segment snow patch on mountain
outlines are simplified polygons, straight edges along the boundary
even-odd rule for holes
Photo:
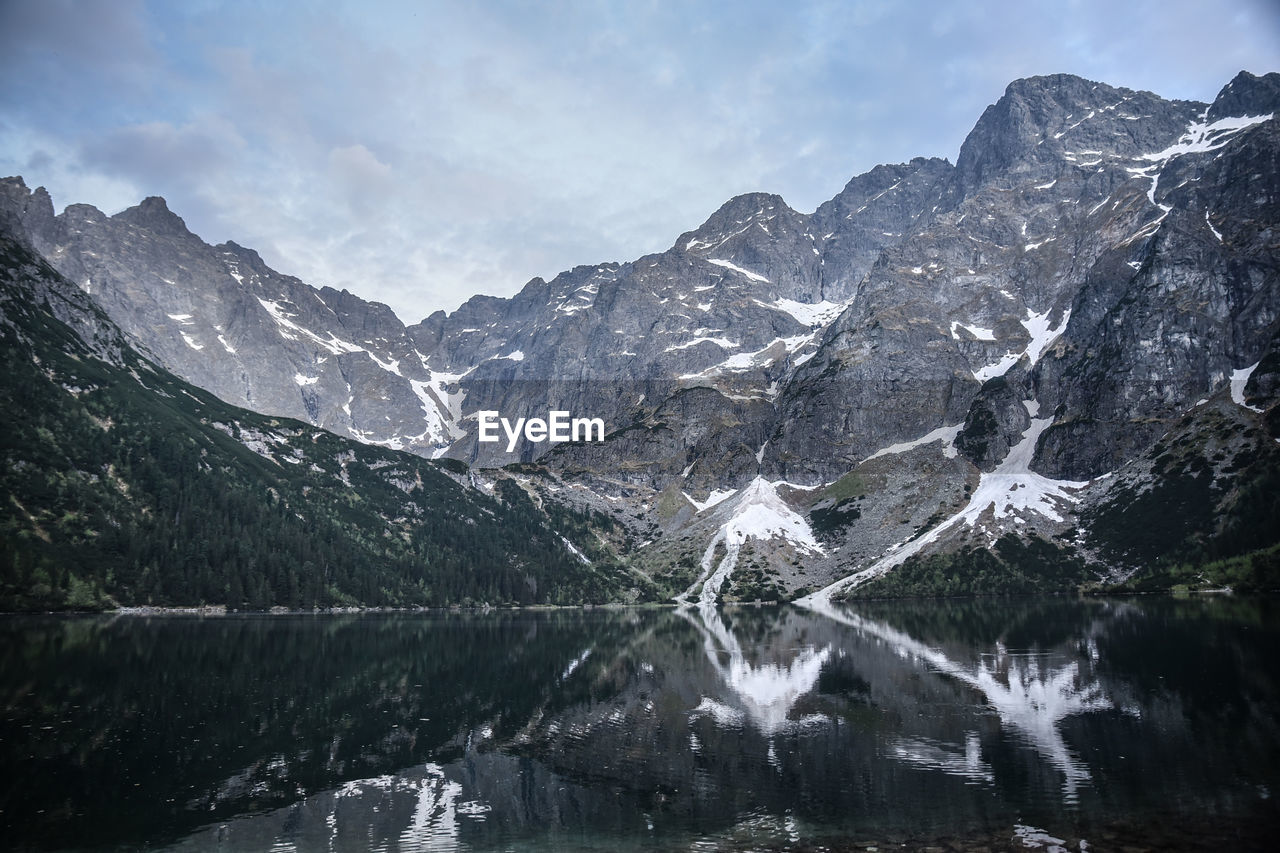
[[[1236,134],[1252,126],[1271,120],[1274,114],[1251,116],[1227,117],[1208,124],[1203,119],[1190,123],[1181,137],[1173,144],[1160,151],[1141,155],[1136,159],[1152,163],[1148,166],[1126,169],[1136,177],[1149,178],[1151,182],[1147,195],[1150,202],[1167,212],[1170,208],[1157,202],[1155,197],[1161,172],[1171,160],[1187,154],[1209,152],[1225,146]]]
[[[737,489],[721,490],[718,489],[711,492],[706,501],[698,501],[683,491],[682,494],[696,509],[700,513],[723,502],[737,493]],[[693,466],[691,465],[686,471],[685,477]]]
[[[1083,488],[1087,482],[1053,480],[1031,471],[1030,467],[1040,435],[1052,424],[1053,418],[1035,418],[1039,407],[1034,401],[1023,401],[1032,418],[1030,426],[996,469],[982,474],[979,484],[965,507],[923,535],[909,542],[899,543],[869,567],[837,581],[803,600],[829,602],[834,595],[848,590],[888,572],[939,539],[944,532],[963,523],[972,528],[989,509],[995,521],[1032,512],[1058,523],[1065,521],[1059,510],[1060,502],[1073,503],[1078,499],[1070,492]]]
[[[1223,236],[1213,224],[1210,218],[1210,213],[1207,208],[1204,215],[1206,224],[1214,236],[1218,241],[1220,243],[1224,242]]]
[[[1260,362],[1255,362],[1253,365],[1233,371],[1230,378],[1230,395],[1233,402],[1242,407],[1262,414],[1263,409],[1247,404],[1244,398],[1244,390],[1254,370],[1259,366]]]
[[[677,344],[666,347],[664,351],[669,352],[682,350],[690,348],[704,342],[708,342],[716,345],[724,349],[730,349],[737,348],[741,345],[726,338],[717,338],[706,336],[701,336],[681,344]]]
[[[1236,134],[1245,129],[1272,119],[1274,114],[1251,116],[1228,117],[1209,123],[1202,121],[1192,122],[1180,138],[1173,144],[1158,152],[1141,155],[1138,159],[1158,162],[1162,165],[1173,158],[1191,153],[1200,153],[1214,150],[1223,146]]]
[[[864,463],[883,456],[901,454],[922,446],[939,441],[943,442],[943,455],[947,458],[956,458],[957,452],[953,444],[963,426],[963,422],[950,426],[941,426],[912,441],[894,444],[878,450],[862,461]]]
[[[568,551],[582,563],[586,565],[591,565],[591,560],[568,539],[562,535],[558,536]]]
[[[728,510],[730,518],[721,525],[705,551],[698,580],[676,600],[686,604],[700,584],[699,605],[713,607],[723,585],[734,569],[742,545],[749,539],[764,541],[782,538],[802,553],[820,555],[825,553],[805,519],[794,511],[777,493],[777,484],[758,475],[739,495]],[[726,554],[717,566],[712,566],[716,548],[721,543],[725,544]]]
[[[699,372],[679,375],[680,380],[708,379],[725,372],[744,372],[769,365],[781,359],[784,353],[788,354],[793,353],[804,346],[813,342],[814,333],[806,335],[794,336],[786,338],[776,338],[764,347],[753,352],[736,354]],[[782,344],[782,352],[778,352],[778,344]]]
[[[1070,309],[1065,310],[1059,323],[1055,328],[1049,325],[1050,310],[1038,314],[1027,308],[1027,317],[1020,321],[1032,338],[1021,352],[1008,352],[997,361],[972,372],[978,382],[985,382],[992,378],[1004,375],[1025,356],[1029,359],[1029,367],[1033,366],[1048,348],[1065,330],[1071,314]]]
[[[816,303],[804,303],[785,298],[779,298],[770,303],[757,300],[752,300],[757,304],[763,307],[783,312],[790,315],[801,324],[811,328],[827,325],[839,316],[848,306],[848,302],[835,303],[826,300]]]
[[[461,435],[463,431],[457,426],[455,413],[450,411],[447,393],[438,390],[440,383],[433,373],[432,379],[426,381],[409,379],[413,391],[419,400],[423,411],[426,428],[424,434],[427,440],[434,445],[446,445]]]
[[[952,321],[950,328],[950,333],[953,339],[960,340],[962,339],[958,333],[958,329],[964,329],[977,340],[994,342],[996,339],[993,330],[969,324],[965,324],[958,321]]]
[[[299,340],[299,336],[307,338],[335,355],[364,352],[364,348],[339,338],[330,331],[328,339],[297,324],[290,319],[298,315],[287,312],[279,302],[256,297],[258,301],[278,326],[278,333],[287,340]]]
[[[1017,363],[1021,356],[1021,353],[1007,353],[997,361],[972,372],[978,382],[985,382],[994,377],[1002,376]]]
[[[707,262],[714,265],[729,269],[742,275],[754,281],[765,283],[769,283],[769,279],[757,273],[745,269],[728,260],[712,258],[707,258]]]
[[[1049,323],[1050,310],[1037,314],[1029,309],[1027,318],[1019,321],[1032,337],[1024,352],[1031,362],[1029,366],[1033,366],[1057,337],[1064,331],[1070,318],[1071,311],[1068,307],[1064,312],[1057,327],[1051,327]]]

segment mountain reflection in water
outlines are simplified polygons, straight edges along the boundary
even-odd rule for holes
[[[1059,726],[1068,716],[1113,708],[1095,675],[1082,676],[1080,660],[1064,655],[1041,654],[1011,655],[1003,643],[995,642],[992,652],[981,654],[976,663],[966,665],[949,658],[942,650],[928,646],[884,623],[841,610],[838,606],[823,602],[818,612],[855,629],[858,633],[883,640],[901,657],[967,684],[979,691],[1003,723],[1018,733],[1063,775],[1063,802],[1075,803],[1080,785],[1090,780],[1089,768],[1068,749]],[[962,764],[949,759],[926,758],[936,750],[912,748],[904,742],[899,748],[900,758],[972,779],[976,773],[984,781],[991,781],[991,771],[980,761],[977,738],[966,735]]]
[[[777,662],[753,664],[748,658],[737,638],[725,625],[719,609],[704,604],[693,610],[682,608],[679,612],[704,635],[704,647],[709,661],[751,722],[765,735],[773,735],[796,723],[790,717],[793,708],[800,699],[812,691],[832,650],[828,643],[821,648],[805,647],[795,651],[788,663]],[[710,697],[705,697],[697,710],[707,710],[721,723],[738,724],[743,714]]]
[[[978,601],[880,604],[822,609],[760,608],[227,618],[14,618],[0,621],[1,756],[10,772],[0,788],[0,818],[7,842],[19,849],[150,847],[283,850],[630,849],[773,847],[866,840],[989,839],[1001,847],[1045,837],[1100,848],[1175,826],[1183,839],[1232,829],[1237,849],[1278,825],[1272,793],[1280,780],[1278,638],[1274,601],[1217,599],[1189,601]]]

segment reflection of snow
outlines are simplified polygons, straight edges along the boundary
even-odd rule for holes
[[[741,726],[744,720],[744,713],[708,697],[704,697],[699,705],[691,714],[697,716],[711,716],[720,726],[728,728]]]
[[[1020,841],[1024,848],[1033,849],[1045,848],[1048,853],[1067,853],[1064,840],[1050,835],[1043,830],[1031,826],[1015,824],[1014,840]],[[1086,850],[1085,842],[1081,841],[1081,850]]]
[[[561,681],[569,678],[579,666],[581,666],[592,653],[592,649],[589,648],[584,651],[576,658],[569,663],[561,674]]]
[[[1012,727],[1064,776],[1063,797],[1066,802],[1075,802],[1079,785],[1091,779],[1087,766],[1070,752],[1057,726],[1068,716],[1112,708],[1112,704],[1097,682],[1082,684],[1078,661],[1072,661],[1060,667],[1042,669],[1038,659],[1010,656],[1000,646],[992,662],[985,658],[975,667],[967,667],[951,660],[944,654],[885,624],[840,610],[823,599],[810,604],[815,611],[886,642],[902,657],[925,662],[937,670],[982,692],[1003,723]]]
[[[703,634],[705,651],[712,665],[739,701],[745,714],[767,735],[772,735],[794,724],[789,718],[791,710],[801,697],[812,690],[831,651],[830,645],[821,649],[807,648],[787,665],[769,663],[756,666],[748,661],[738,640],[724,624],[719,613],[713,605],[698,608],[696,619],[686,611],[681,611]],[[710,698],[704,698],[696,712],[708,714],[723,726],[741,724],[742,713]],[[722,661],[726,654],[728,658],[727,664]]]
[[[373,805],[373,813],[381,812],[386,820],[395,822],[406,815],[406,807],[412,802],[412,810],[395,846],[399,850],[433,851],[457,850],[459,846],[459,813],[473,820],[484,820],[489,807],[480,801],[459,801],[464,790],[459,783],[446,778],[442,767],[428,763],[416,770],[348,782],[330,794],[317,795],[313,801],[327,801],[325,824],[329,831],[329,849],[341,849],[366,832],[367,812],[361,808],[343,807],[344,800]],[[299,836],[287,820],[283,831],[271,849],[292,849]]]
[[[446,780],[438,768],[434,768],[436,772],[426,776],[420,789],[412,820],[399,839],[399,848],[429,851],[442,850],[456,850],[458,845],[457,799],[463,790],[458,783]]]
[[[966,736],[963,754],[951,749],[947,745],[917,738],[901,738],[892,745],[893,754],[902,761],[926,769],[935,770],[975,782],[994,783],[994,776],[989,764],[981,759],[981,745],[976,732],[969,732]]]

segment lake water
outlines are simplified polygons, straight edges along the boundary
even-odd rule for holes
[[[345,850],[956,849],[1276,849],[1280,816],[1280,601],[1215,597],[1192,599],[958,601],[867,604],[820,613],[791,608],[211,617],[4,617],[0,623],[0,846],[12,849]]]

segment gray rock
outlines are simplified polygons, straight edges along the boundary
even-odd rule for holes
[[[878,483],[858,503],[857,523],[835,524],[809,577],[788,580],[793,588],[850,573],[961,510],[983,475],[998,469],[1037,419],[1051,418],[1034,449],[1033,472],[1061,480],[1084,480],[1118,470],[1138,457],[1200,400],[1225,391],[1233,372],[1265,360],[1247,390],[1250,400],[1274,399],[1273,348],[1280,310],[1277,233],[1280,160],[1280,74],[1239,74],[1211,104],[1177,101],[1063,75],[1016,80],[979,119],[955,162],[921,158],[861,174],[809,216],[774,195],[752,193],[732,199],[666,251],[630,261],[578,266],[547,281],[536,277],[511,299],[480,296],[406,327],[387,307],[274,272],[249,248],[204,244],[157,198],[112,217],[76,204],[55,217],[48,195],[11,178],[0,183],[0,213],[18,222],[49,261],[94,297],[126,332],[172,370],[234,403],[302,419],[361,440],[486,466],[540,462],[557,482],[585,486],[599,503],[665,540],[654,549],[687,560],[730,511],[699,513],[689,499],[746,486],[757,477],[795,484],[784,499],[793,510],[831,521],[849,474]],[[604,444],[478,443],[475,413],[495,409],[507,418],[544,417],[551,408],[604,419],[609,435]],[[1048,536],[1067,530],[1070,519],[994,517],[987,511],[980,532],[956,525],[931,548],[985,541],[1013,525]]]

